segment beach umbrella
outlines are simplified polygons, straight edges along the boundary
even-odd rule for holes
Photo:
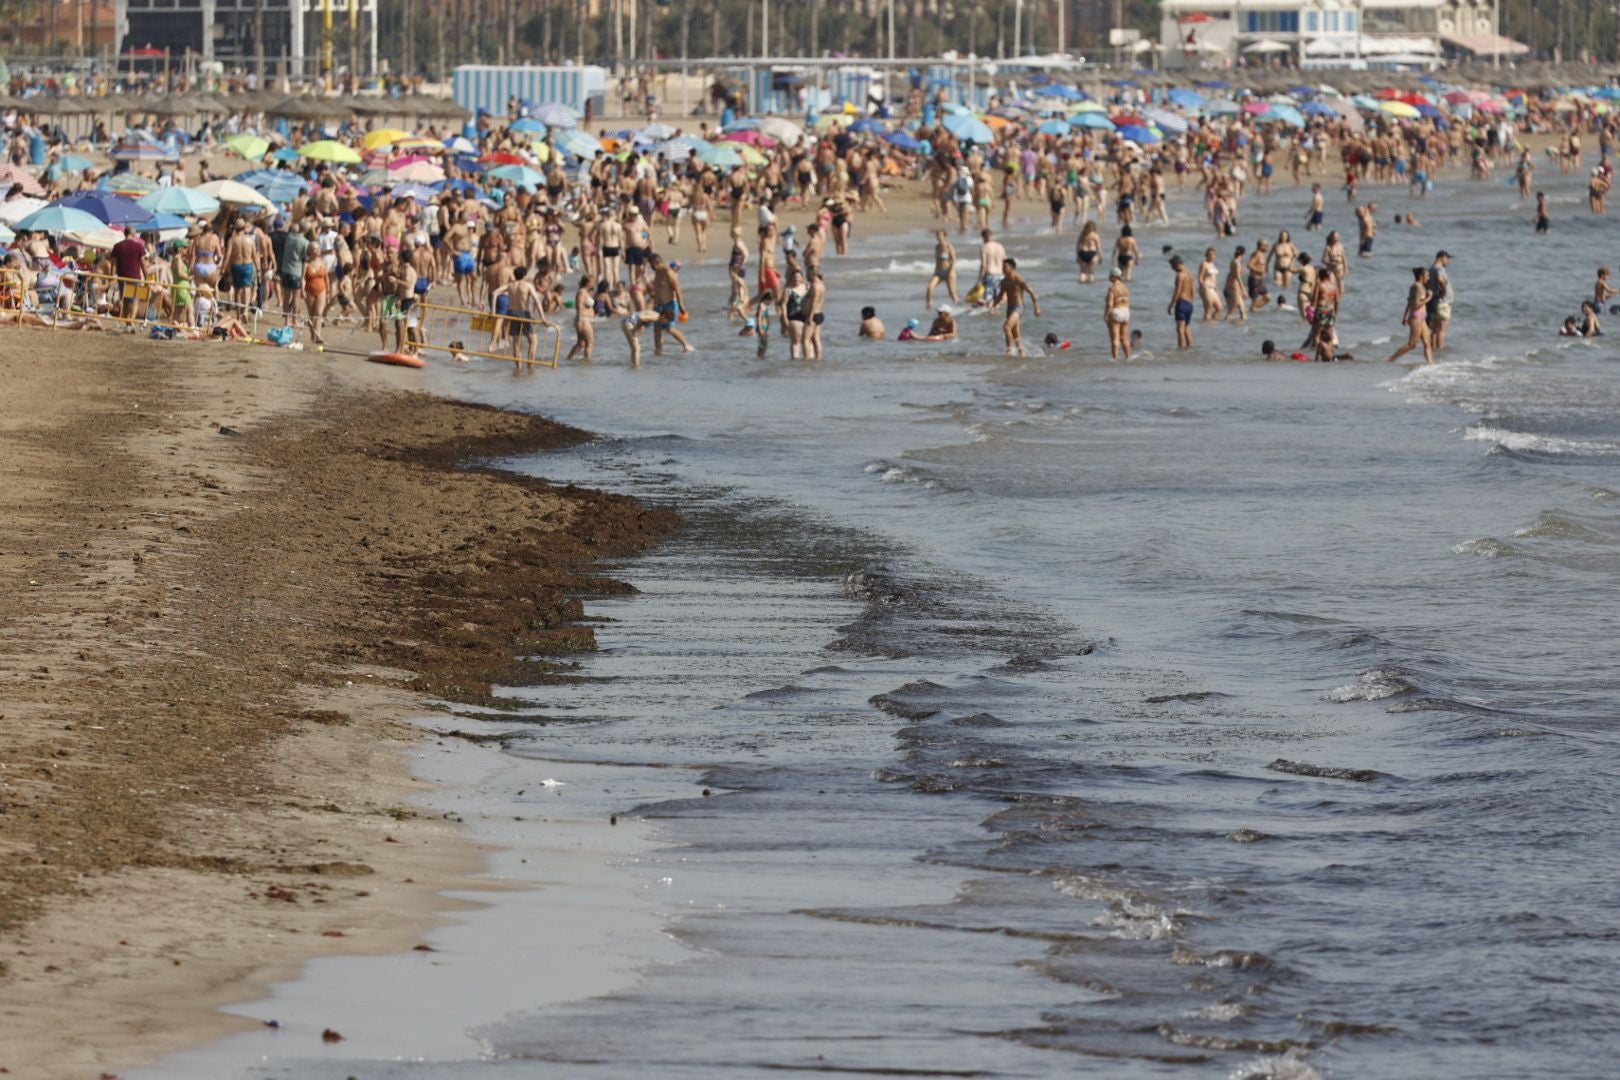
[[[742,131],[726,133],[717,141],[738,143],[753,146],[770,146],[775,144],[775,140],[761,131]]]
[[[1209,116],[1238,114],[1242,111],[1241,106],[1231,99],[1214,99],[1207,102],[1201,110]]]
[[[155,180],[132,173],[105,174],[97,182],[96,189],[137,198],[158,190],[160,186]]]
[[[840,113],[827,113],[818,117],[814,125],[815,130],[822,131],[845,128],[852,122],[852,118],[846,114]]]
[[[661,122],[654,122],[643,127],[638,134],[652,142],[660,142],[672,138],[677,134],[678,129],[669,124]]]
[[[781,117],[768,117],[760,123],[760,130],[784,143],[791,145],[804,137],[805,133],[802,127],[794,122]]]
[[[1270,107],[1269,103],[1265,101],[1251,101],[1244,102],[1241,106],[1241,110],[1246,114],[1256,116],[1262,115],[1268,111]]]
[[[342,164],[360,164],[361,155],[353,148],[333,140],[319,140],[303,145],[299,151],[299,155],[308,160]]]
[[[428,203],[438,195],[438,191],[424,184],[407,182],[394,187],[389,193],[392,198],[409,198],[424,204]]]
[[[1351,97],[1351,102],[1356,108],[1368,111],[1376,111],[1379,107],[1378,102],[1364,94],[1358,94]]]
[[[554,152],[552,148],[548,143],[542,142],[531,143],[530,150],[536,160],[541,163],[550,162]]]
[[[586,132],[575,130],[567,130],[556,136],[554,145],[565,153],[578,158],[588,158],[605,149],[600,141]]]
[[[85,230],[69,230],[62,234],[64,239],[80,246],[103,251],[110,250],[124,239],[121,230],[98,224],[95,229]]]
[[[1196,85],[1206,89],[1223,91],[1232,89],[1232,85],[1220,79],[1200,81]]]
[[[1073,127],[1112,130],[1114,126],[1104,113],[1098,112],[1081,112],[1071,118],[1070,123]]]
[[[534,116],[539,122],[547,127],[555,129],[570,129],[575,128],[578,122],[578,115],[569,107],[560,103],[547,103],[539,107],[535,112]]]
[[[0,224],[0,244],[10,244],[14,242],[16,238],[14,232],[8,227]]]
[[[0,221],[10,225],[48,205],[44,199],[28,196],[21,196],[12,200],[0,203]]]
[[[1118,129],[1118,134],[1123,138],[1139,144],[1153,144],[1161,141],[1161,136],[1145,126],[1133,124],[1123,126]]]
[[[850,126],[849,131],[859,134],[881,134],[887,131],[887,126],[880,121],[870,118],[859,118]]]
[[[367,150],[371,150],[390,145],[400,140],[410,137],[411,133],[397,128],[383,128],[366,133],[362,139],[361,146]]]
[[[487,165],[521,165],[528,164],[527,160],[519,155],[508,152],[495,152],[483,155],[479,159],[479,163]]]
[[[749,117],[742,117],[734,119],[730,124],[725,126],[724,131],[745,130],[759,130],[762,126],[761,121],[755,118]]]
[[[1088,112],[1107,113],[1107,107],[1099,102],[1088,100],[1074,104],[1071,109],[1072,113],[1084,113]]]
[[[432,184],[442,182],[446,175],[444,169],[435,163],[419,159],[397,167],[391,167],[388,171],[388,178],[393,181]],[[504,166],[508,168],[524,168],[527,166]]]
[[[1116,128],[1129,125],[1146,126],[1147,122],[1142,116],[1129,112],[1124,112],[1111,115],[1110,119]]]
[[[268,154],[269,159],[282,163],[292,163],[298,161],[300,156],[298,150],[291,147],[282,147]]]
[[[1416,107],[1399,100],[1386,100],[1380,103],[1380,109],[1387,114],[1402,119],[1416,119],[1420,117],[1420,113]]]
[[[1066,121],[1056,120],[1046,120],[1035,129],[1038,134],[1057,136],[1066,135],[1072,131],[1071,127]]]
[[[7,164],[0,166],[0,193],[9,192],[12,186],[21,184],[24,195],[44,195],[44,188],[35,176],[18,166]]]
[[[668,141],[661,147],[666,153],[673,149],[684,149],[690,156],[715,145],[700,137],[689,135],[684,135]]]
[[[1280,122],[1294,128],[1301,128],[1305,126],[1305,121],[1299,110],[1291,105],[1273,103],[1262,117],[1264,121]]]
[[[760,167],[766,164],[767,160],[764,154],[753,146],[743,145],[737,148],[737,152],[745,163],[751,167]]]
[[[991,144],[994,140],[994,135],[989,126],[975,116],[958,114],[944,117],[943,126],[960,140],[980,144]]]
[[[888,132],[884,137],[886,141],[900,150],[911,153],[917,153],[921,151],[922,145],[915,137],[904,131]]]
[[[106,228],[102,221],[83,210],[53,204],[44,207],[16,221],[13,226],[16,231],[43,232],[54,235],[74,232],[90,234]]]
[[[227,138],[224,142],[225,147],[248,161],[256,161],[262,158],[269,149],[270,145],[269,140],[261,136],[250,134],[239,134]]]
[[[417,154],[439,154],[444,152],[444,147],[438,139],[419,136],[411,136],[394,144],[394,150],[399,151],[411,152]]]
[[[535,190],[543,185],[544,177],[539,171],[525,165],[508,165],[497,166],[489,170],[487,174],[490,178],[507,181],[517,186]]]
[[[1159,129],[1173,135],[1184,134],[1190,126],[1187,120],[1179,115],[1163,108],[1149,107],[1142,110],[1143,116]]]
[[[1301,111],[1305,114],[1313,116],[1338,116],[1337,111],[1327,104],[1317,101],[1310,101],[1301,106]]]
[[[528,117],[521,117],[510,125],[509,130],[515,133],[537,133],[546,131],[546,125],[536,119]]]
[[[64,154],[57,163],[63,171],[70,173],[81,173],[94,167],[94,163],[90,159],[74,154]]]
[[[477,147],[464,136],[455,136],[445,140],[444,145],[447,152],[454,154],[477,154]]]
[[[129,197],[111,192],[95,190],[72,194],[58,201],[55,205],[82,211],[94,217],[100,222],[109,226],[120,226],[128,224],[139,224],[149,220],[154,214]]]
[[[1174,105],[1187,109],[1198,109],[1204,106],[1207,100],[1204,96],[1193,90],[1179,87],[1168,90],[1168,98]]]
[[[1429,119],[1444,122],[1445,117],[1443,111],[1434,105],[1426,103],[1412,105],[1420,116]]]
[[[711,167],[727,169],[743,164],[743,160],[739,152],[742,144],[720,144],[697,153],[698,159]]]
[[[141,234],[157,234],[161,240],[174,239],[184,235],[190,230],[190,224],[184,219],[173,214],[157,213],[149,220],[139,225],[138,229]]]
[[[184,187],[172,187],[152,192],[140,198],[137,204],[154,214],[169,214],[185,216],[195,216],[215,213],[219,208],[219,202],[211,196],[192,188]]]
[[[272,202],[263,194],[244,184],[234,180],[222,179],[202,184],[197,190],[214,198],[222,204],[269,209],[273,206]]]

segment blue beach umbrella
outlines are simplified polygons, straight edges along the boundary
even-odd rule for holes
[[[1088,112],[1076,113],[1070,120],[1070,124],[1075,127],[1089,128],[1101,130],[1111,130],[1115,127],[1104,112]]]
[[[535,119],[527,117],[523,117],[513,122],[510,126],[511,131],[519,133],[538,133],[546,130],[546,125]]]
[[[1201,108],[1206,115],[1229,115],[1241,112],[1241,106],[1231,99],[1214,99],[1209,101]]]
[[[560,133],[555,140],[556,147],[565,153],[580,158],[589,158],[604,149],[601,143],[589,133],[577,130],[568,130]]]
[[[64,172],[73,173],[82,172],[93,167],[93,162],[83,156],[72,154],[63,154],[58,163]]]
[[[139,205],[152,213],[188,216],[211,214],[218,211],[220,203],[211,196],[192,188],[182,187],[171,187],[150,193],[137,200]]]
[[[140,224],[151,219],[153,213],[128,197],[104,191],[87,191],[73,194],[58,201],[57,206],[83,211],[107,226],[120,226],[128,224]]]
[[[733,168],[744,163],[741,155],[729,144],[720,144],[698,152],[696,156],[703,163],[715,168]]]
[[[1338,112],[1330,106],[1318,101],[1308,101],[1301,108],[1304,114],[1315,116],[1337,116]]]
[[[1073,128],[1064,120],[1047,120],[1039,125],[1036,129],[1037,133],[1045,135],[1063,136],[1071,132]]]
[[[1123,125],[1118,130],[1118,134],[1123,138],[1136,143],[1144,145],[1156,143],[1162,141],[1160,136],[1151,129],[1140,125]]]
[[[1444,121],[1445,115],[1439,108],[1434,105],[1425,103],[1419,103],[1414,106],[1420,115],[1431,120]]]
[[[300,156],[298,151],[291,147],[283,147],[272,152],[267,156],[273,160],[283,162],[294,162],[298,160]]]
[[[1299,110],[1289,105],[1274,103],[1267,112],[1259,118],[1263,121],[1271,121],[1280,122],[1295,128],[1301,128],[1305,126],[1305,121]]]
[[[905,131],[895,131],[887,134],[883,137],[892,145],[904,151],[912,153],[920,152],[922,145],[915,137]]]
[[[423,184],[406,182],[395,187],[389,192],[393,198],[410,198],[420,203],[426,204],[439,194],[435,189]]]
[[[553,102],[542,105],[535,111],[534,118],[541,124],[547,127],[557,129],[572,129],[576,127],[579,118],[577,113],[571,108],[560,103]]]
[[[1085,100],[1086,96],[1083,91],[1071,86],[1055,84],[1044,88],[1043,93],[1048,96],[1056,97],[1071,101]]]
[[[189,223],[183,218],[169,213],[157,213],[149,220],[139,225],[138,228],[141,233],[158,233],[178,231],[184,233],[190,228]]]
[[[1204,106],[1207,99],[1202,95],[1192,90],[1184,88],[1173,88],[1168,91],[1168,97],[1170,101],[1181,108],[1190,109],[1198,109]]]
[[[879,121],[871,118],[861,118],[851,124],[849,130],[857,134],[874,133],[881,134],[887,130],[886,126]]]
[[[1206,89],[1217,90],[1229,90],[1232,88],[1230,84],[1222,80],[1217,79],[1196,82],[1196,85]]]
[[[1362,93],[1351,97],[1351,102],[1358,108],[1367,111],[1378,111],[1379,107],[1378,102]]]
[[[726,132],[749,130],[758,130],[760,127],[760,120],[750,117],[742,117],[733,120],[731,123],[726,125],[723,130]]]
[[[507,181],[517,186],[535,190],[543,184],[543,175],[533,168],[523,165],[503,165],[489,170],[487,174],[491,178]]]
[[[1149,107],[1141,110],[1143,117],[1151,121],[1158,129],[1173,135],[1183,134],[1188,130],[1190,125],[1186,119],[1177,114],[1163,108]]]
[[[12,226],[18,232],[42,232],[54,235],[69,232],[91,233],[99,231],[106,227],[104,222],[83,210],[52,204],[24,217]]]
[[[975,116],[958,114],[944,117],[943,126],[959,139],[979,144],[991,144],[994,140],[994,134],[986,124]]]

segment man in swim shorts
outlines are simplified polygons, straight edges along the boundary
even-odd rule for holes
[[[1021,315],[1023,299],[1027,295],[1031,303],[1033,313],[1037,316],[1041,314],[1038,296],[1035,291],[1017,271],[1016,259],[1005,258],[996,301],[1004,301],[1006,306],[1003,326],[1006,355],[1023,355],[1021,336]]]
[[[238,218],[233,226],[225,256],[230,275],[230,298],[239,309],[251,306],[255,299],[256,270],[257,256],[253,236],[245,219]]]
[[[1175,275],[1168,313],[1172,315],[1176,325],[1178,348],[1185,350],[1193,348],[1193,341],[1190,325],[1195,309],[1196,284],[1191,273],[1187,269],[1181,256],[1171,257],[1170,263]]]

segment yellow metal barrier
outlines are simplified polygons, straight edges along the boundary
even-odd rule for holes
[[[557,368],[561,358],[562,328],[547,318],[500,315],[490,311],[420,302],[417,307],[421,312],[415,345],[420,349],[442,352],[457,358],[474,356],[494,360]],[[517,343],[523,335],[514,331],[526,327],[531,335],[546,330],[550,332],[553,344],[550,361],[493,351],[502,342]]]

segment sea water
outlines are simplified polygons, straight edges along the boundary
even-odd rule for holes
[[[1043,316],[1024,315],[1032,346],[1050,329],[1076,346],[1049,356],[1001,358],[999,318],[968,315],[954,344],[858,343],[858,308],[874,304],[893,332],[922,307],[929,237],[855,238],[854,255],[830,258],[826,361],[789,363],[781,340],[763,363],[724,321],[724,251],[684,270],[697,350],[628,369],[616,324],[599,323],[598,362],[518,377],[500,364],[430,367],[427,388],[546,414],[600,433],[600,441],[514,466],[680,508],[683,531],[651,554],[616,567],[641,593],[593,605],[600,645],[578,685],[521,690],[539,718],[507,751],[550,776],[602,762],[682,771],[679,798],[616,790],[614,809],[650,820],[659,845],[626,869],[683,948],[612,995],[490,1016],[463,1059],[411,1065],[277,1062],[253,1076],[706,1077],[795,1071],[978,1076],[1599,1076],[1613,1074],[1612,974],[1620,957],[1620,870],[1610,832],[1620,794],[1616,602],[1620,571],[1620,364],[1607,344],[1557,338],[1620,228],[1585,215],[1574,179],[1545,178],[1560,213],[1540,239],[1509,185],[1450,182],[1426,200],[1364,187],[1382,206],[1376,259],[1354,261],[1339,328],[1355,363],[1260,362],[1263,338],[1291,351],[1306,335],[1297,313],[1262,310],[1245,326],[1195,324],[1196,351],[1175,352],[1164,243],[1195,265],[1212,238],[1189,189],[1170,228],[1144,227],[1133,305],[1146,351],[1130,364],[1108,361],[1101,286],[1075,283],[1071,234],[1051,237],[1034,202],[1004,239],[1041,295]],[[1456,308],[1449,347],[1434,366],[1389,365],[1411,270],[1449,249]],[[1322,236],[1300,230],[1309,195],[1288,186],[1245,202],[1243,228],[1221,250],[1287,229],[1315,258]],[[1351,209],[1334,194],[1328,220],[1355,246]],[[977,244],[960,239],[965,284]],[[1411,207],[1422,229],[1390,224]]]

